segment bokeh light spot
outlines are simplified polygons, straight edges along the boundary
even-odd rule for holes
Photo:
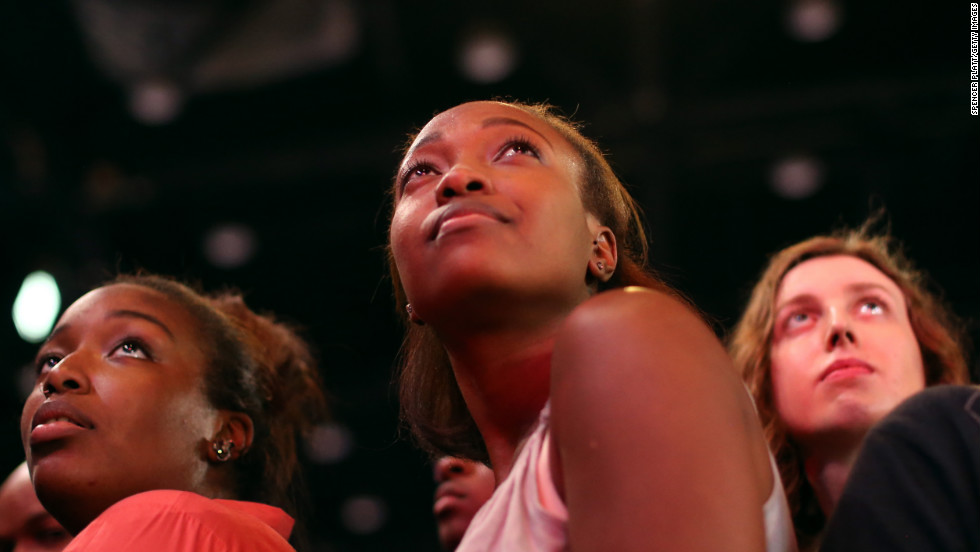
[[[61,304],[61,297],[57,283],[52,275],[43,271],[35,271],[26,276],[14,301],[12,312],[15,328],[21,338],[31,343],[38,343],[44,340],[50,332],[56,320]]]

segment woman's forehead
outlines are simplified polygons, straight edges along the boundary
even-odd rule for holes
[[[869,262],[856,256],[842,254],[815,257],[805,260],[786,272],[781,280],[776,297],[783,298],[806,293],[817,294],[838,290],[846,291],[862,289],[870,286],[880,288],[899,298],[905,299],[901,288],[889,277],[878,268]]]
[[[441,139],[451,132],[477,130],[490,126],[501,124],[512,124],[526,127],[541,135],[549,143],[554,144],[558,141],[565,142],[564,137],[542,118],[516,107],[504,103],[488,101],[479,101],[461,104],[438,114],[429,121],[418,134],[409,150],[409,154],[414,150],[427,143]]]
[[[196,322],[186,307],[159,290],[132,283],[113,283],[90,291],[74,302],[61,317],[61,321],[66,322],[74,318],[90,316],[105,316],[101,313],[109,311],[144,313],[162,321],[170,328],[189,328],[195,326]]]
[[[510,117],[525,122],[531,121],[548,126],[537,116],[515,106],[500,102],[490,101],[476,101],[460,104],[435,115],[426,126],[437,124],[457,123],[461,121],[478,120],[486,117],[503,116]]]

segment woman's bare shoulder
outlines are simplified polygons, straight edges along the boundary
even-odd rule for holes
[[[571,353],[574,359],[603,349],[621,360],[631,360],[643,364],[655,361],[671,350],[678,350],[696,356],[706,355],[716,361],[728,366],[728,358],[716,336],[695,310],[677,297],[663,291],[637,287],[627,287],[598,294],[576,307],[563,323],[556,340],[556,354]],[[651,358],[650,353],[660,353]],[[552,367],[561,369],[560,364]]]
[[[742,425],[731,423],[751,410],[747,396],[719,340],[693,309],[679,299],[661,291],[629,288],[601,293],[578,306],[567,318],[556,337],[551,366],[551,434],[556,445],[552,464],[577,529],[579,548],[589,549],[588,536],[613,526],[623,539],[615,549],[627,550],[630,542],[650,544],[649,529],[657,529],[659,548],[680,549],[684,543],[700,541],[705,549],[751,549],[762,540],[761,503],[762,490],[757,484],[752,438]],[[712,536],[705,534],[701,521],[713,519]],[[658,489],[658,500],[650,500],[649,489]]]

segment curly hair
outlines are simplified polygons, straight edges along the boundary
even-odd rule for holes
[[[770,355],[774,322],[776,297],[783,278],[792,268],[807,260],[823,256],[848,255],[867,261],[889,278],[901,289],[907,304],[909,320],[922,354],[926,385],[969,382],[969,375],[965,352],[966,338],[962,324],[943,301],[938,292],[931,291],[926,275],[914,267],[895,240],[887,233],[873,234],[870,229],[877,219],[873,217],[858,229],[844,229],[829,235],[816,236],[785,248],[773,255],[752,291],[748,304],[729,338],[728,348],[735,366],[753,395],[764,431],[777,462],[793,514],[795,528],[802,544],[810,540],[822,530],[826,520],[803,470],[803,458],[797,445],[788,434],[774,404]]]
[[[403,309],[398,311],[406,325],[406,334],[400,355],[399,390],[401,417],[418,444],[433,456],[448,455],[486,462],[489,458],[480,434],[466,406],[444,347],[429,327],[410,324]],[[568,142],[582,162],[579,189],[585,209],[611,229],[617,240],[619,255],[616,270],[608,282],[598,282],[598,291],[635,285],[658,289],[685,300],[647,268],[648,243],[638,204],[615,174],[598,145],[581,133],[579,124],[560,114],[550,105],[500,101],[496,102],[518,109],[546,123]],[[405,305],[406,297],[389,244],[388,259],[396,305]],[[416,132],[407,140],[402,152],[404,157],[416,137]],[[394,210],[394,185],[391,193],[389,223]]]
[[[295,516],[297,498],[304,496],[297,453],[298,440],[326,415],[326,404],[318,370],[309,346],[293,328],[269,315],[255,313],[245,303],[240,294],[228,291],[215,294],[203,294],[176,280],[160,275],[141,274],[119,276],[107,285],[123,283],[145,287],[161,293],[185,309],[198,323],[198,342],[209,361],[204,374],[206,397],[214,407],[248,414],[254,424],[253,444],[234,464],[237,498],[277,506]]]

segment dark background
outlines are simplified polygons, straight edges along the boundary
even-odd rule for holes
[[[730,328],[768,254],[803,237],[860,222],[876,207],[887,208],[893,232],[943,289],[957,313],[973,322],[980,313],[977,285],[980,191],[980,119],[969,116],[969,3],[944,1],[942,8],[911,1],[832,2],[828,0],[744,2],[645,0],[432,3],[389,0],[135,1],[94,0],[31,2],[1,0],[0,5],[0,351],[4,363],[0,436],[4,474],[22,459],[17,430],[24,370],[36,349],[19,338],[8,313],[21,281],[31,271],[44,268],[56,276],[66,305],[112,273],[142,268],[199,281],[209,290],[227,284],[243,289],[250,304],[301,324],[319,352],[335,421],[325,435],[351,439],[328,461],[307,460],[314,507],[311,530],[318,550],[436,550],[427,460],[398,434],[391,368],[400,337],[385,266],[385,191],[398,161],[397,146],[433,113],[465,100],[502,96],[554,103],[584,122],[645,208],[654,266],[718,321],[719,334]],[[517,56],[512,70],[491,83],[468,78],[456,60],[462,48],[488,31],[507,38]],[[209,260],[204,245],[211,232],[229,224],[254,237],[254,254],[241,265],[221,267]],[[774,168],[789,159],[805,159],[816,172],[811,191],[794,200],[773,190]],[[155,117],[131,106],[134,93],[147,83],[165,83],[182,101]],[[821,40],[802,39],[786,26],[791,13],[825,14],[829,5],[839,23]]]

